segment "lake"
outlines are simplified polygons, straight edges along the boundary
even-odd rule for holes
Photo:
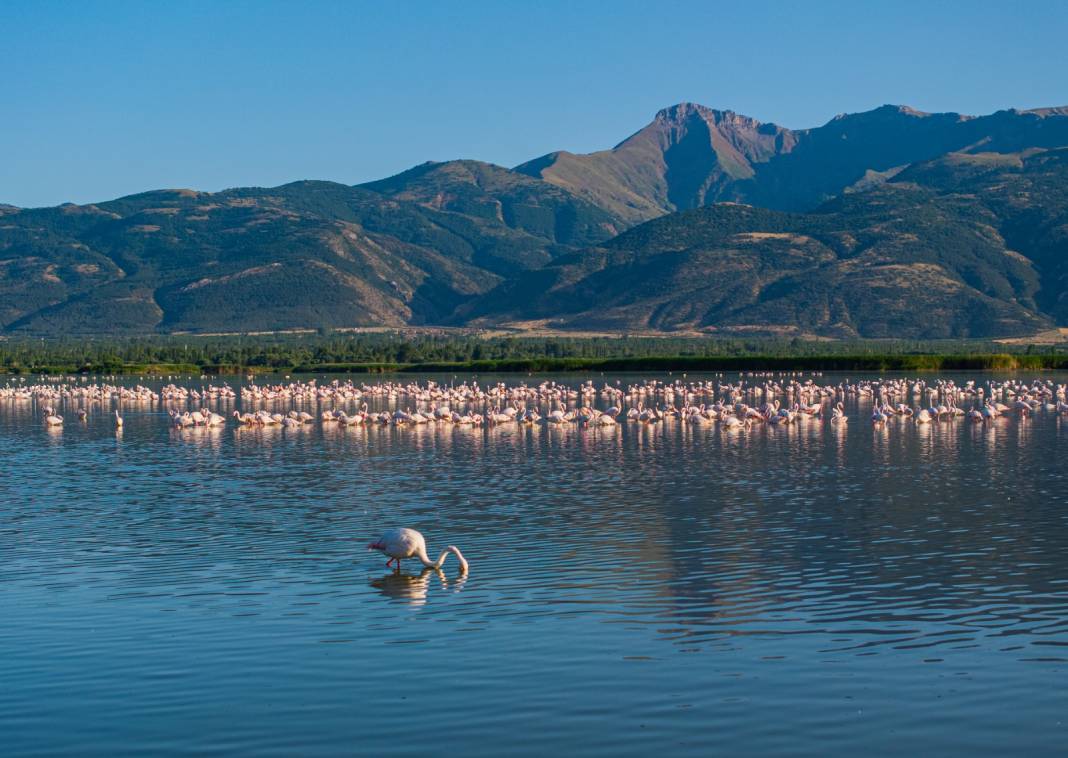
[[[544,424],[479,427],[307,424],[296,428],[172,427],[163,402],[123,407],[124,427],[117,433],[110,404],[93,405],[82,423],[67,400],[62,427],[46,428],[39,400],[0,399],[0,731],[4,754],[241,753],[263,755],[547,755],[577,756],[755,754],[824,755],[1064,755],[1068,734],[1068,417],[1049,410],[977,423],[960,418],[921,425],[900,416],[873,426],[871,397],[851,394],[843,399],[848,424],[813,419],[782,426],[762,423],[737,431],[673,419],[603,428]],[[432,555],[455,543],[472,564],[466,577],[449,561],[441,574],[407,560],[396,574],[366,544],[394,525],[423,531]],[[219,400],[223,415],[248,403]],[[221,379],[175,382],[197,388]],[[398,407],[384,396],[370,406]],[[573,387],[586,377],[556,379]]]

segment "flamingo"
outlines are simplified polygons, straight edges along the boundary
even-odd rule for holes
[[[368,549],[379,551],[391,557],[387,564],[388,568],[396,560],[396,570],[400,570],[400,560],[408,558],[416,558],[427,568],[440,569],[450,553],[456,556],[460,564],[460,570],[462,574],[466,574],[470,565],[456,546],[448,545],[436,562],[430,561],[427,552],[425,539],[421,533],[413,529],[407,528],[395,528],[386,530],[378,541],[368,544]]]
[[[606,413],[601,413],[603,414],[596,415],[593,420],[593,425],[598,426],[616,426],[617,423],[614,417]]]
[[[548,423],[557,424],[562,424],[567,423],[568,420],[564,411],[566,406],[561,402],[558,409],[551,411],[548,417]]]
[[[745,425],[749,423],[749,418],[744,422],[735,416],[729,416],[723,420],[724,427],[727,429],[734,429]]]
[[[191,415],[187,412],[180,414],[177,410],[173,410],[169,413],[176,428],[184,428],[196,425]]]
[[[118,428],[123,428],[124,421],[118,410],[116,408],[115,412],[116,426]]]

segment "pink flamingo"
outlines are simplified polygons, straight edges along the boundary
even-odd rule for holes
[[[390,557],[387,568],[396,560],[396,570],[400,570],[400,560],[415,557],[427,568],[440,569],[450,553],[456,556],[460,564],[460,573],[467,573],[469,564],[457,547],[451,545],[446,547],[436,562],[430,561],[427,552],[425,539],[421,533],[413,529],[407,528],[395,528],[387,530],[376,542],[369,543],[368,549],[381,551]]]

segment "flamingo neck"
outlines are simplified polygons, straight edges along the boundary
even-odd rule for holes
[[[440,569],[450,553],[456,556],[460,564],[461,573],[467,573],[468,569],[468,563],[458,548],[449,545],[441,554],[436,562],[431,562],[424,548],[420,550],[419,554],[416,556],[426,568]]]

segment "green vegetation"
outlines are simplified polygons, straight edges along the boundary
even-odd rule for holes
[[[389,178],[359,185],[391,198],[417,203],[421,206],[492,223],[502,221],[510,228],[525,232],[536,238],[551,240],[563,245],[584,246],[602,242],[624,227],[617,218],[593,204],[576,197],[564,189],[494,165],[474,160],[455,160],[442,163],[426,163]]]
[[[212,194],[179,189],[154,191],[93,205],[34,209],[0,209],[0,333],[33,335],[272,331],[294,329],[445,323],[458,307],[521,271],[542,266],[562,253],[609,239],[617,230],[614,219],[596,207],[552,185],[486,163],[437,164],[399,183],[384,179],[380,192],[328,182],[298,182],[274,188],[241,188]]]
[[[238,373],[424,372],[693,371],[762,370],[943,371],[956,370],[1068,369],[1068,346],[1020,346],[974,341],[915,342],[911,341],[809,341],[794,339],[731,340],[727,339],[658,337],[580,338],[490,337],[389,332],[345,335],[286,335],[243,337],[165,337],[94,340],[0,340],[0,372],[57,374],[78,372],[108,374]]]
[[[595,249],[565,255],[541,269],[522,273],[464,308],[463,313],[475,323],[544,322],[560,329],[694,331],[710,326],[741,331],[787,332],[834,337],[945,339],[1029,335],[1068,321],[1068,260],[1064,255],[1064,218],[1068,211],[1068,149],[1040,151],[999,164],[973,155],[941,159],[902,172],[891,181],[861,193],[845,194],[810,213],[790,213],[734,204],[722,204],[664,216],[634,228]]]

